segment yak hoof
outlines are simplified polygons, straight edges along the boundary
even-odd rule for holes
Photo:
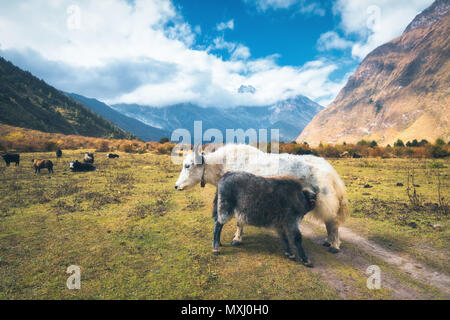
[[[340,252],[340,250],[336,248],[332,247],[331,247],[327,250],[331,253],[336,254]]]
[[[231,243],[232,246],[238,246],[242,245],[242,242],[241,241],[233,240]]]
[[[293,261],[297,260],[296,259],[296,256],[293,254],[287,254],[287,256],[286,254],[287,258]]]
[[[314,264],[310,261],[309,260],[305,262],[302,262],[303,265],[309,268],[313,268],[314,266]]]
[[[322,245],[325,247],[329,247],[332,245],[327,241],[325,241]]]
[[[219,250],[213,250],[212,254],[216,256],[218,256],[220,254]]]

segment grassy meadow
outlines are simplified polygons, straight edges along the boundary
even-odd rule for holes
[[[172,163],[169,156],[152,153],[136,154],[120,153],[120,159],[108,160],[105,153],[96,153],[97,172],[73,173],[68,169],[70,160],[81,159],[85,150],[64,151],[63,158],[57,161],[53,153],[23,153],[20,167],[0,165],[0,299],[340,299],[381,299],[398,298],[391,289],[367,290],[365,268],[327,252],[322,246],[305,236],[305,249],[318,267],[311,270],[285,258],[276,234],[268,230],[246,227],[243,246],[233,248],[230,244],[236,225],[230,222],[223,229],[221,256],[211,255],[212,229],[211,210],[215,189],[211,186],[178,192],[173,187],[182,166]],[[431,160],[393,159],[336,159],[331,161],[347,185],[350,201],[350,216],[345,226],[374,242],[400,255],[411,257],[445,274],[450,274],[448,259],[449,229],[448,212],[438,207],[436,173],[440,174],[442,195],[448,200],[449,188],[450,160],[442,160],[437,164]],[[377,264],[392,275],[394,280],[414,289],[421,296],[440,299],[449,298],[446,294],[410,277],[366,254],[360,253],[368,263]],[[31,158],[47,158],[55,161],[54,174],[43,173],[35,175],[31,165]],[[66,268],[74,264],[81,268],[81,290],[68,290]],[[418,203],[412,205],[407,194],[408,168],[415,168],[415,180]],[[344,242],[341,248],[359,254],[358,248]],[[319,230],[319,237],[325,237],[323,230]]]

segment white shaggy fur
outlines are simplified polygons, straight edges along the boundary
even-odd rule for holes
[[[205,164],[194,163],[194,159],[201,157],[198,153],[194,152],[187,155],[183,163],[183,167],[176,185],[179,191],[195,185],[199,183],[203,174],[206,182],[217,186],[220,176],[229,171],[242,171],[264,176],[292,175],[303,180],[307,184],[317,187],[319,190],[316,207],[309,215],[325,223],[328,231],[328,242],[335,251],[339,250],[340,243],[338,235],[338,227],[345,219],[348,210],[346,190],[345,186],[335,170],[324,158],[308,155],[301,156],[286,154],[271,154],[265,153],[254,147],[245,145],[228,144],[211,153],[204,155]],[[235,238],[237,242],[241,241],[242,230],[239,225]]]

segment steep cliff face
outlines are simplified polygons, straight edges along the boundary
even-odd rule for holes
[[[450,140],[450,37],[450,0],[438,0],[416,17],[401,36],[377,48],[366,57],[332,104],[317,115],[296,140],[314,144],[323,143],[354,142],[364,138],[377,141],[382,144],[391,143],[397,139],[410,140],[417,138],[432,140],[440,137]]]

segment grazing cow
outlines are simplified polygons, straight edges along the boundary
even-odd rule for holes
[[[7,153],[1,156],[5,162],[7,167],[8,166],[9,167],[11,162],[15,162],[15,165],[18,166],[20,162],[20,156],[19,154],[15,154]]]
[[[33,159],[32,160],[33,166],[35,170],[35,174],[40,172],[41,169],[47,168],[49,173],[53,173],[53,164],[51,160]]]
[[[82,172],[95,171],[96,169],[96,167],[91,164],[87,163],[82,163],[77,160],[71,162],[69,168],[74,172]]]
[[[94,154],[92,153],[85,153],[84,158],[84,163],[86,163],[93,164],[94,162]]]
[[[306,187],[302,181],[292,176],[276,177],[261,177],[245,172],[226,172],[219,181],[214,202],[213,217],[215,221],[213,247],[213,254],[219,254],[220,236],[223,225],[235,216],[239,223],[260,227],[272,228],[277,231],[281,239],[286,256],[295,260],[295,254],[291,250],[291,243],[296,249],[296,253],[303,264],[308,267],[313,267],[302,246],[302,237],[298,227],[300,222],[307,213],[315,208],[316,192],[312,187]]]
[[[113,159],[121,157],[120,156],[116,154],[108,153],[107,156],[108,159]]]
[[[198,148],[186,156],[183,162],[183,167],[175,186],[176,190],[184,190],[194,186],[199,183],[203,186],[207,183],[217,186],[221,176],[230,171],[244,171],[260,176],[276,176],[291,175],[303,180],[308,185],[313,186],[319,190],[316,207],[309,216],[324,222],[328,233],[328,238],[323,244],[330,252],[335,253],[339,252],[340,241],[338,234],[338,228],[345,220],[348,210],[348,203],[345,185],[335,170],[325,159],[310,155],[302,155],[304,156],[286,154],[266,153],[254,147],[240,144],[228,144],[211,153],[202,154]],[[238,227],[231,245],[238,245],[242,243],[243,226],[238,223]]]
[[[62,152],[59,148],[56,152],[56,156],[57,158],[61,158],[62,156]]]

